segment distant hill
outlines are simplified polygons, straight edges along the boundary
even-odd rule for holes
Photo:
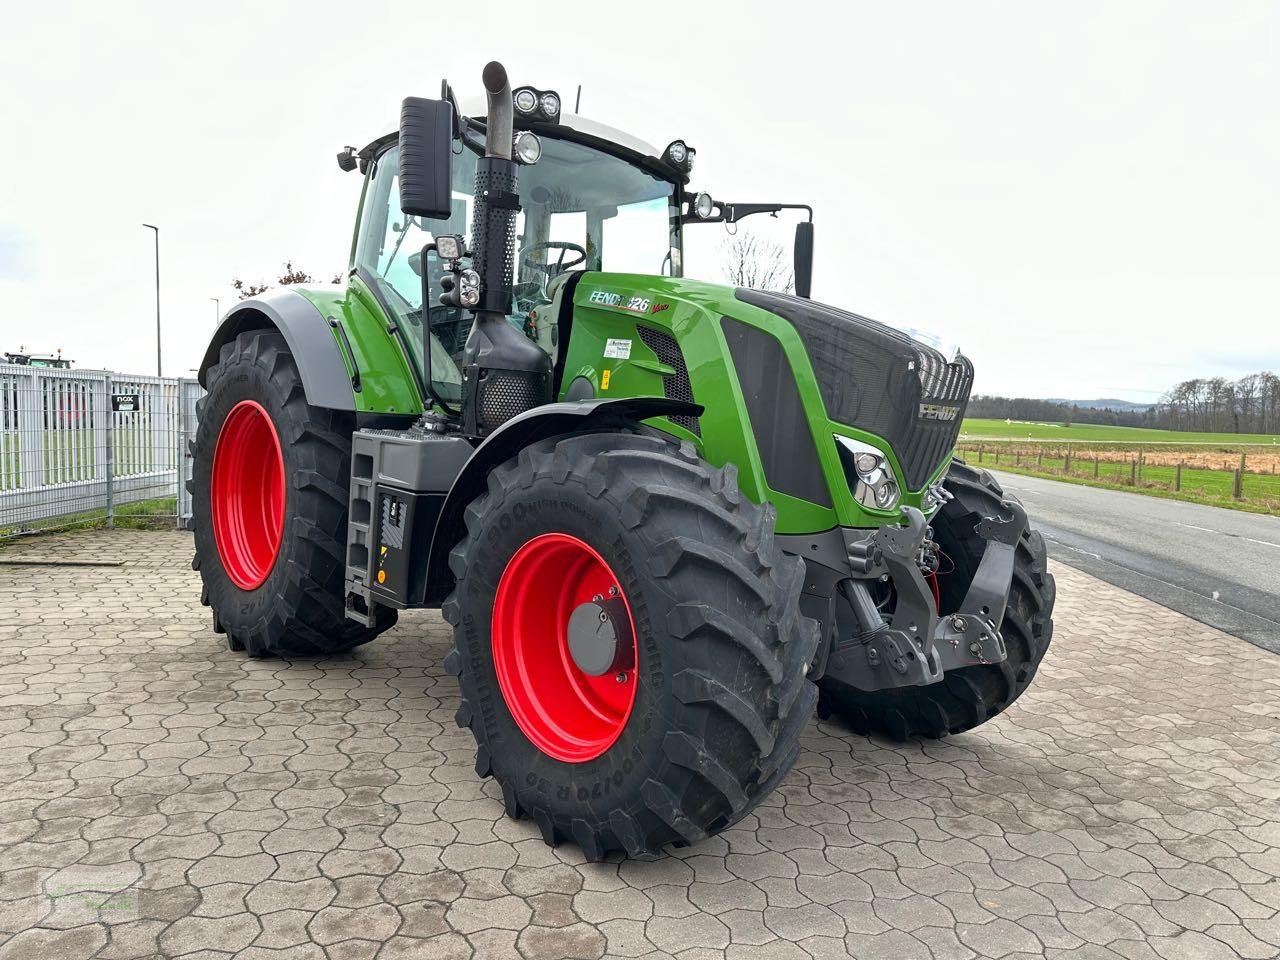
[[[1125,412],[1144,412],[1157,405],[1150,403],[1140,403],[1111,398],[1084,400],[1077,400],[1058,398],[1050,398],[1046,402],[1068,406],[1072,406],[1083,409],[1106,409]]]

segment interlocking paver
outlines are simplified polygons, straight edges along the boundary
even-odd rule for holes
[[[200,605],[187,534],[119,531],[47,536],[5,547],[5,556],[107,556],[123,566],[93,569],[0,565],[0,958],[246,957],[363,960],[394,958],[661,958],[688,960],[1025,957],[1163,960],[1276,957],[1280,945],[1280,659],[1075,571],[1055,566],[1060,591],[1055,643],[1033,689],[1002,717],[960,738],[898,745],[857,737],[835,722],[812,725],[794,773],[751,816],[719,837],[648,860],[588,864],[573,845],[547,849],[533,824],[506,820],[497,788],[473,774],[470,739],[453,727],[457,687],[441,668],[448,630],[434,612],[408,613],[391,633],[349,655],[313,661],[253,661],[227,651]]]

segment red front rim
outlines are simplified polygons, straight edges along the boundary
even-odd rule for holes
[[[261,405],[251,400],[244,400],[234,406],[223,423],[214,452],[211,483],[211,516],[216,545],[224,570],[235,585],[245,590],[256,589],[267,579],[276,561],[283,533],[285,502],[285,473],[279,438],[270,417]]]
[[[583,672],[572,659],[568,641],[568,621],[575,608],[600,596],[621,596],[630,622],[631,664],[636,664],[634,619],[618,579],[598,553],[586,543],[568,534],[548,533],[528,541],[516,552],[503,571],[495,596],[492,621],[492,648],[498,683],[511,714],[528,739],[545,754],[566,762],[587,762],[606,752],[621,735],[634,705],[637,687],[635,667],[598,677]]]

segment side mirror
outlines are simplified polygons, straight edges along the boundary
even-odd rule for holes
[[[401,210],[406,214],[434,219],[448,219],[451,213],[451,179],[453,128],[453,106],[446,101],[409,97],[402,104],[399,134],[399,157],[398,178]]]
[[[810,298],[813,266],[813,254],[814,236],[813,223],[809,221],[800,221],[796,227],[794,246],[794,282],[796,295],[803,298]]]

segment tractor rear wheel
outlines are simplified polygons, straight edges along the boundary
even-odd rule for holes
[[[368,641],[395,622],[395,613],[380,606],[378,623],[370,629],[345,618],[343,601],[345,538],[353,420],[346,413],[308,406],[298,369],[282,336],[274,330],[251,330],[224,345],[218,363],[207,371],[208,392],[197,404],[198,428],[191,449],[193,457],[192,501],[196,550],[193,566],[203,578],[201,602],[212,607],[214,630],[226,634],[229,647],[256,657],[272,655],[322,655],[343,651]]]
[[[820,682],[822,689],[818,710],[823,718],[838,713],[859,733],[882,733],[902,741],[914,736],[936,738],[969,730],[1002,713],[1028,688],[1049,646],[1053,630],[1052,613],[1056,595],[1055,579],[1047,571],[1047,551],[1042,535],[1028,527],[1018,544],[1009,598],[1001,629],[1008,657],[1000,664],[970,666],[947,672],[942,681],[931,685],[870,692],[860,691],[829,679]],[[954,496],[933,519],[934,537],[944,555],[942,573],[937,577],[942,615],[958,610],[985,550],[985,542],[975,531],[976,524],[985,517],[1001,515],[1002,488],[990,472],[972,467],[956,460],[949,470],[944,486]]]
[[[691,843],[736,822],[776,785],[792,766],[816,700],[816,688],[804,675],[817,647],[817,625],[798,612],[804,564],[785,555],[773,540],[773,507],[755,505],[740,493],[734,467],[712,468],[690,447],[647,433],[609,432],[576,435],[537,442],[491,472],[486,490],[466,508],[466,536],[449,557],[457,587],[442,609],[454,629],[454,646],[445,667],[459,678],[462,700],[456,722],[472,731],[477,744],[476,773],[496,778],[511,817],[531,816],[550,845],[572,838],[593,861],[617,849],[639,856],[671,843]]]

